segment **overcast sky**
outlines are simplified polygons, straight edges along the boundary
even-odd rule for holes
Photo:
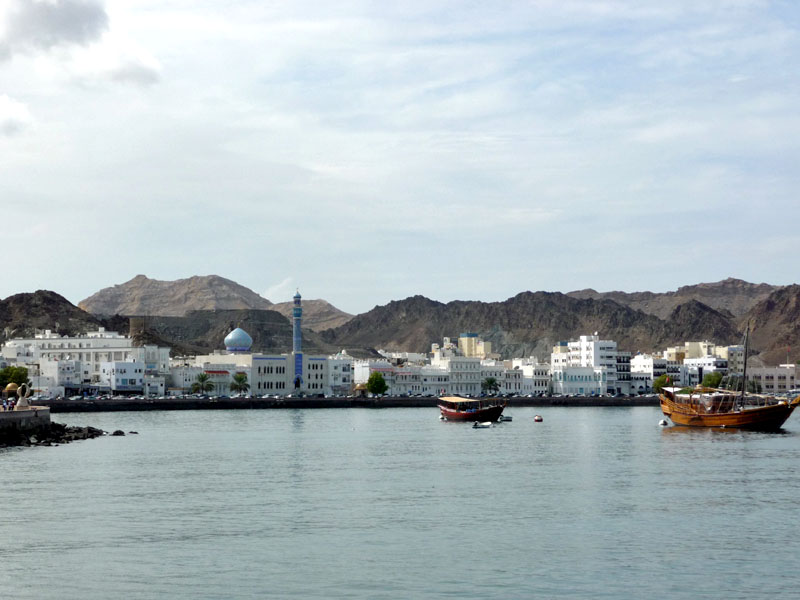
[[[776,284],[797,283],[800,245],[800,4],[792,1],[726,0],[547,0],[524,2],[193,1],[0,0],[0,200],[4,233],[0,297],[42,289],[56,290],[75,303],[104,287],[125,282],[137,274],[168,280],[207,274],[226,276],[278,302],[289,300],[297,286],[306,298],[324,298],[351,313],[419,293],[442,302],[456,299],[501,300],[525,290],[569,291],[582,288],[663,291],[729,277]]]

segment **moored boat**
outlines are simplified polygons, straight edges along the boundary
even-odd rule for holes
[[[789,417],[800,402],[800,395],[790,400],[759,394],[741,394],[714,388],[702,388],[686,393],[679,393],[678,388],[663,388],[660,396],[662,412],[676,425],[699,427],[723,427],[771,431],[778,430]]]
[[[733,378],[733,389],[725,389],[702,387],[684,391],[674,387],[664,387],[660,395],[661,412],[677,425],[700,427],[720,427],[772,431],[779,430],[800,402],[800,394],[791,400],[774,396],[744,391],[748,388],[747,371],[749,323],[744,336],[744,358],[743,371],[739,379]]]
[[[483,398],[473,399],[449,396],[439,398],[438,405],[441,414],[446,420],[478,422],[495,421],[500,417],[506,405],[505,401],[495,398]]]

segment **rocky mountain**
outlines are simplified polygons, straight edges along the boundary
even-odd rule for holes
[[[218,350],[224,350],[224,337],[236,327],[242,327],[253,339],[252,350],[256,352],[273,353],[282,353],[291,352],[293,327],[291,321],[274,310],[251,310],[240,310],[193,311],[182,317],[130,317],[130,333],[140,343],[153,343],[173,347],[173,355],[185,354],[208,353]],[[314,331],[303,329],[303,351],[309,353],[335,353],[338,349],[321,340]]]
[[[721,281],[680,287],[677,291],[664,293],[642,292],[625,293],[620,291],[598,292],[592,289],[586,289],[567,293],[571,297],[585,299],[609,299],[665,320],[678,305],[694,300],[722,312],[727,311],[736,317],[741,316],[780,287],[763,283],[755,284],[733,278],[729,278]]]
[[[302,299],[303,313],[303,326],[314,331],[319,331],[340,326],[352,319],[353,315],[345,313],[326,301],[321,299],[314,299],[310,300]],[[280,313],[289,319],[292,318],[293,301],[274,304],[271,309]]]
[[[779,289],[756,305],[738,321],[738,328],[743,331],[749,321],[751,329],[750,347],[762,350],[760,357],[765,364],[776,364],[785,363],[788,355],[790,361],[796,363],[800,362],[800,285],[791,285]]]
[[[23,293],[10,296],[0,302],[0,342],[10,338],[33,336],[35,329],[48,329],[63,335],[84,332],[102,325],[102,321],[78,308],[66,299],[55,292],[44,290],[39,290],[33,293]]]
[[[78,306],[88,312],[97,315],[174,316],[182,316],[193,310],[270,309],[273,303],[251,290],[235,282],[216,275],[198,276],[172,281],[166,281],[150,279],[144,275],[138,275],[128,282],[103,289],[80,302]]]
[[[293,302],[274,304],[252,290],[233,281],[216,275],[198,276],[171,281],[154,280],[140,274],[127,282],[104,289],[81,301],[78,306],[95,315],[156,316],[184,316],[195,310],[275,310],[291,319]],[[303,327],[317,331],[338,326],[348,321],[353,316],[338,309],[326,300],[303,300]]]
[[[444,336],[457,337],[461,332],[472,331],[493,343],[493,349],[505,357],[535,354],[543,358],[549,355],[555,342],[598,331],[603,338],[616,340],[620,348],[634,351],[650,351],[690,339],[714,339],[724,343],[735,343],[739,336],[731,317],[696,301],[690,301],[675,308],[667,321],[610,300],[581,299],[558,293],[524,292],[503,302],[456,301],[445,304],[417,296],[389,303],[357,316],[343,326],[321,333],[322,339],[330,344],[349,348],[386,348],[416,352],[429,351],[431,342],[440,341]]]

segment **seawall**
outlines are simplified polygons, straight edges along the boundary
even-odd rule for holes
[[[48,405],[53,413],[176,410],[279,409],[361,408],[436,407],[438,398],[385,397],[381,398],[210,398],[131,399],[59,400],[40,401],[40,404]],[[642,396],[640,397],[608,398],[598,397],[571,397],[511,398],[507,400],[509,408],[528,406],[621,407],[644,406],[659,406],[658,396]]]
[[[3,434],[14,431],[31,432],[50,426],[50,408],[44,407],[37,407],[24,410],[0,411],[0,434]]]

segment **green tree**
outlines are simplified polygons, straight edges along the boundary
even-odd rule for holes
[[[249,392],[250,386],[248,382],[246,373],[236,373],[233,377],[229,387],[232,392],[239,393],[244,393]]]
[[[497,394],[500,389],[500,385],[495,377],[486,377],[481,384],[481,389],[483,393],[490,394]]]
[[[388,390],[388,387],[383,376],[380,372],[374,371],[376,372],[371,373],[366,384],[367,390],[370,393],[378,395],[383,394]]]
[[[0,370],[0,391],[6,387],[10,383],[15,383],[20,386],[24,383],[28,383],[28,371],[26,367],[9,366]]]
[[[654,392],[661,392],[662,388],[666,386],[668,387],[668,383],[669,379],[667,375],[663,374],[654,380],[652,388]]]
[[[200,373],[197,377],[191,388],[192,393],[203,393],[211,391],[214,389],[214,383],[210,380],[210,376],[205,373]]]
[[[702,381],[702,386],[706,387],[715,388],[719,386],[723,376],[721,372],[717,371],[713,371],[705,374]]]

